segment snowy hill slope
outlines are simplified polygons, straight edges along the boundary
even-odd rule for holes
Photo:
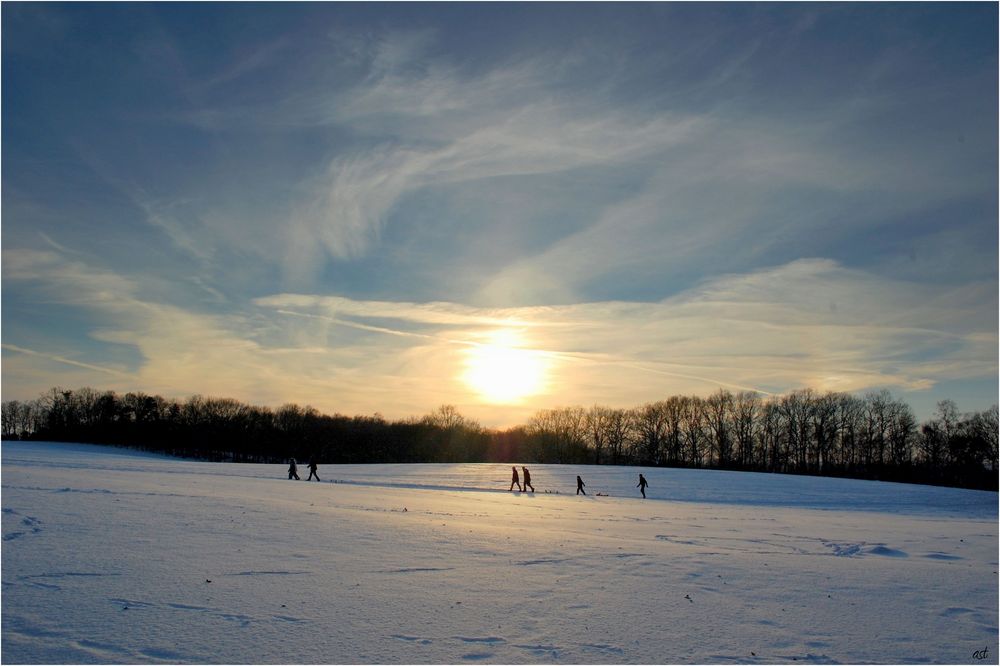
[[[637,495],[637,468],[530,466],[537,494],[508,493],[509,465],[320,466],[321,483],[289,482],[283,466],[204,463],[172,459],[97,446],[7,443],[2,444],[2,656],[5,663],[776,663],[969,663],[984,648],[995,663],[997,646],[997,493],[831,479],[684,470],[642,469],[651,485],[645,502]],[[588,492],[612,495],[574,497],[575,475],[584,477]]]

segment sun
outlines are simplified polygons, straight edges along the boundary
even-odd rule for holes
[[[547,356],[542,352],[523,347],[523,342],[518,331],[502,330],[490,333],[489,342],[475,345],[466,350],[465,369],[462,380],[486,402],[501,404],[515,403],[543,391],[548,368]]]

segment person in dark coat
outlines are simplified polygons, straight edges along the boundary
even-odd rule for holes
[[[518,473],[516,466],[512,466],[512,481],[508,492],[512,491],[514,486],[517,485],[519,492],[522,491]]]
[[[321,479],[318,477],[317,468],[317,464],[314,459],[311,459],[308,465],[310,470],[310,474],[307,480],[312,480],[314,475],[318,483]]]
[[[648,483],[641,472],[639,475],[639,484],[636,486],[639,487],[644,499],[646,497],[645,493],[645,489]]]
[[[288,472],[288,478],[290,479],[301,480],[297,473],[297,467],[295,459],[291,457]]]
[[[525,492],[529,487],[533,493],[535,490],[530,482],[530,473],[528,469],[523,466],[522,468],[524,480],[523,483]]]
[[[586,493],[583,489],[585,485],[580,476],[577,476],[577,495],[581,494],[586,495]]]

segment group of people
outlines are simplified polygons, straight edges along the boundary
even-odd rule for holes
[[[523,488],[518,475],[517,466],[512,466],[512,482],[509,491],[512,491],[515,485],[517,486],[519,491],[526,491],[529,487],[533,493],[535,489],[530,482],[530,473],[527,467],[522,467],[524,477]]]
[[[522,466],[523,478],[523,485],[516,466],[512,466],[512,479],[509,491],[512,491],[516,485],[520,492],[535,491],[531,481],[530,472],[526,466]],[[289,480],[300,480],[297,471],[297,464],[295,458],[290,458],[289,463],[288,476]],[[320,481],[317,471],[318,466],[314,459],[308,463],[310,474],[307,480],[311,480],[315,477],[316,481]],[[648,485],[648,483],[641,472],[639,475],[639,483],[635,486],[639,488],[643,498],[646,497],[645,490]],[[577,482],[577,486],[576,495],[587,494],[584,489],[585,484],[579,474],[576,478]]]
[[[529,487],[533,493],[534,489],[530,482],[530,474],[527,467],[522,466],[523,476],[524,476],[523,489],[519,477],[518,471],[516,466],[512,466],[512,481],[509,490],[510,493],[516,485],[519,491],[526,491]],[[635,486],[639,488],[643,498],[646,498],[645,488],[649,485],[642,473],[639,473],[639,483]],[[576,495],[586,495],[584,488],[585,484],[579,474],[576,478],[577,484]]]
[[[288,476],[289,480],[301,480],[297,473],[297,464],[295,458],[290,458],[289,463]],[[307,480],[312,480],[315,476],[316,481],[320,481],[317,471],[318,466],[314,459],[309,461],[308,466],[310,474]]]

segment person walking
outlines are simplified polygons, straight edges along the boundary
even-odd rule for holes
[[[646,486],[647,487],[648,483],[641,472],[639,475],[639,484],[636,486],[639,487],[641,492],[644,499],[646,498],[645,491]]]
[[[512,478],[511,485],[509,489],[510,493],[513,489],[516,484],[520,493],[522,490],[518,473],[516,466],[512,466]]]
[[[311,480],[315,476],[317,482],[320,482],[320,478],[318,477],[317,468],[318,466],[314,459],[310,459],[308,466],[310,470],[310,474],[307,480]]]
[[[536,491],[530,481],[530,473],[528,469],[524,466],[522,466],[523,476],[524,480],[523,481],[524,490],[526,491],[530,486],[531,492]]]
[[[291,458],[289,462],[288,476],[289,480],[293,479],[300,480],[300,478],[297,473],[297,465],[295,459]]]
[[[586,493],[583,489],[585,485],[580,476],[578,474],[577,479],[577,495],[581,494],[586,495]]]

